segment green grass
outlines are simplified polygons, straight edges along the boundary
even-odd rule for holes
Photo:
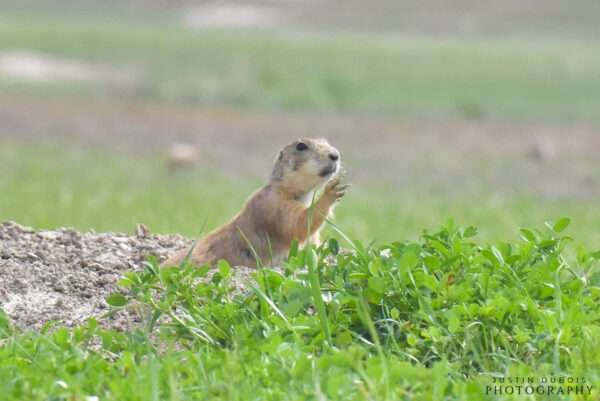
[[[441,118],[449,116],[535,120],[542,119],[560,121],[578,119],[597,121],[600,104],[600,44],[593,40],[532,37],[478,38],[441,38],[308,34],[273,32],[192,31],[182,28],[178,22],[167,17],[160,20],[108,15],[3,10],[0,14],[0,49],[32,49],[45,53],[103,63],[117,69],[121,67],[137,71],[137,82],[126,89],[113,85],[32,84],[0,77],[0,86],[7,94],[105,96],[128,95],[205,105],[288,111],[348,112]]]
[[[208,268],[175,267],[160,270],[155,263],[148,263],[144,272],[128,273],[121,283],[128,292],[106,298],[116,311],[134,303],[145,317],[142,325],[123,333],[98,329],[95,320],[73,331],[61,328],[50,334],[19,333],[10,327],[0,313],[0,388],[5,400],[147,400],[503,400],[507,397],[493,394],[493,377],[533,378],[535,394],[510,397],[515,400],[597,400],[600,375],[600,285],[599,254],[586,252],[561,234],[570,221],[561,219],[541,230],[522,230],[523,240],[481,246],[472,227],[462,229],[450,224],[413,242],[398,242],[370,248],[354,241],[350,251],[339,252],[340,245],[332,240],[317,249],[310,247],[300,252],[292,251],[284,271],[260,270],[246,292],[240,294],[231,286],[232,269],[224,262],[208,281]],[[547,395],[549,384],[541,385],[543,378],[566,376],[586,380],[585,395]],[[568,384],[552,384],[555,392],[568,390]]]

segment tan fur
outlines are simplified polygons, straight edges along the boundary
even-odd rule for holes
[[[319,242],[319,231],[325,220],[333,210],[336,203],[345,193],[347,186],[342,184],[338,175],[340,165],[339,152],[324,139],[314,139],[302,138],[288,145],[280,151],[268,183],[253,194],[246,202],[239,213],[229,222],[197,241],[189,260],[191,264],[199,266],[214,263],[221,259],[227,260],[231,265],[240,266],[256,267],[255,251],[262,264],[269,265],[280,262],[287,256],[292,240],[296,239],[301,245],[309,240]],[[189,248],[181,250],[164,262],[163,266],[179,265],[189,253]],[[299,142],[306,144],[308,149],[300,151],[296,148]],[[314,194],[323,188],[322,194],[311,204]]]

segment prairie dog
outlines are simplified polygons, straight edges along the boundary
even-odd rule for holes
[[[227,223],[204,236],[197,241],[190,255],[189,262],[197,266],[214,263],[221,259],[228,261],[232,266],[257,267],[256,254],[263,265],[270,265],[281,262],[288,254],[291,243],[295,238],[301,245],[310,240],[319,243],[319,232],[325,220],[329,216],[338,200],[343,197],[348,186],[343,184],[338,176],[341,161],[340,152],[324,139],[301,138],[286,146],[280,151],[276,160],[268,183],[256,191],[245,203],[240,212]],[[165,261],[161,266],[172,266],[179,265],[189,253],[190,247],[179,251]],[[321,195],[313,201],[313,195],[323,188]]]

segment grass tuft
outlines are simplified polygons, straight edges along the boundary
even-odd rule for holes
[[[93,319],[82,327],[38,333],[20,332],[12,328],[0,313],[0,389],[6,400],[37,399],[83,399],[94,396],[104,400],[188,399],[222,399],[301,400],[306,398],[364,400],[496,400],[489,390],[495,378],[509,376],[531,377],[539,381],[544,377],[564,375],[584,378],[591,386],[578,400],[597,399],[599,392],[593,384],[600,379],[600,359],[596,351],[600,346],[600,253],[586,251],[562,233],[569,221],[561,219],[540,229],[522,229],[523,239],[515,242],[479,243],[474,226],[463,229],[450,222],[437,231],[423,233],[418,240],[366,246],[354,240],[355,249],[341,249],[333,238],[318,247],[294,248],[284,270],[263,267],[250,282],[250,291],[241,291],[234,284],[234,271],[224,262],[216,270],[190,267],[158,269],[156,261],[149,261],[146,270],[128,273],[122,281],[127,295],[106,299],[117,309],[135,304],[145,322],[127,332],[101,330]],[[535,394],[522,399],[547,399],[547,394]]]

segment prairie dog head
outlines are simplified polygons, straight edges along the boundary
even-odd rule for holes
[[[332,146],[323,138],[314,139],[310,138],[301,138],[284,147],[279,153],[272,174],[272,182],[276,183],[292,193],[299,198],[304,196],[317,189],[327,182],[330,178],[337,174],[340,168],[341,160],[340,152]]]

